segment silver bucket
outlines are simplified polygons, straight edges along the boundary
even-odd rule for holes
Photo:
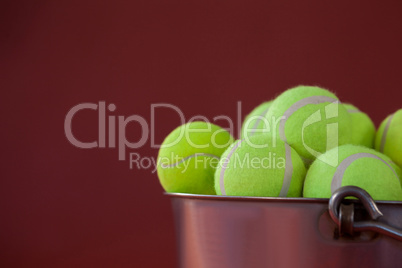
[[[179,256],[180,267],[193,268],[203,267],[207,268],[242,267],[272,267],[276,268],[287,267],[326,267],[402,267],[402,241],[374,231],[356,232],[352,235],[339,231],[341,226],[335,223],[329,212],[327,199],[242,197],[213,196],[169,193],[172,202],[175,219]],[[402,227],[402,202],[376,202],[379,209],[384,215],[383,226],[391,226]],[[353,204],[355,220],[364,220],[369,223],[374,221],[368,219],[368,214],[362,204],[357,200],[342,200],[342,204]],[[398,229],[392,229],[397,233]]]

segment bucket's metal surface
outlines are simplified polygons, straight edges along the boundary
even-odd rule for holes
[[[207,268],[264,267],[309,267],[402,267],[402,242],[376,233],[370,232],[361,233],[354,237],[339,237],[336,224],[331,219],[328,212],[328,199],[286,198],[263,198],[243,197],[209,196],[185,194],[168,194],[171,198],[174,212],[178,245],[180,267],[192,268],[203,267]],[[389,225],[402,227],[402,202],[377,202],[379,208],[388,218]]]

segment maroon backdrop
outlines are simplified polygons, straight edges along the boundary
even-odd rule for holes
[[[156,175],[149,170],[130,169],[127,161],[119,161],[117,148],[80,149],[69,143],[64,132],[64,119],[70,109],[81,102],[116,104],[116,111],[107,114],[124,116],[139,115],[150,121],[150,104],[169,103],[180,107],[187,119],[198,114],[210,118],[223,114],[236,118],[237,102],[242,101],[243,116],[262,101],[272,98],[285,89],[298,84],[317,84],[335,91],[342,100],[351,102],[370,114],[377,125],[388,114],[401,107],[402,22],[400,1],[339,1],[331,3],[327,1],[124,1],[1,1],[0,6],[1,141],[0,228],[0,265],[6,267],[174,267],[177,263],[173,219],[169,199],[164,195]],[[78,113],[73,122],[73,134],[83,141],[97,140],[98,112],[88,110]],[[180,123],[178,117],[171,109],[157,114],[155,125],[157,143]],[[144,157],[155,157],[158,149],[152,149],[149,141],[139,149],[127,149]],[[127,128],[127,136],[133,142],[141,136],[139,125],[132,123]]]

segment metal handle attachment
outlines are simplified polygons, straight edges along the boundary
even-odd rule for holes
[[[380,221],[380,219],[383,215],[370,195],[364,190],[355,186],[345,186],[336,190],[331,197],[329,201],[329,212],[332,219],[339,227],[340,233],[346,233],[352,236],[355,231],[374,231],[389,236],[398,240],[402,241],[402,230],[398,229]],[[342,204],[343,198],[351,196],[358,198],[368,213],[371,219],[366,221],[354,221],[354,205],[353,203],[349,205]]]

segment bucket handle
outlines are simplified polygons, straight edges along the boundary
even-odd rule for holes
[[[380,221],[383,216],[372,197],[363,189],[355,186],[345,186],[336,190],[331,197],[329,201],[329,213],[333,221],[338,225],[341,235],[342,233],[346,234],[353,235],[354,231],[374,231],[402,241],[402,230],[398,229]],[[348,205],[342,204],[343,198],[351,196],[358,198],[370,216],[371,220],[365,221],[354,221],[354,204],[352,203]]]

